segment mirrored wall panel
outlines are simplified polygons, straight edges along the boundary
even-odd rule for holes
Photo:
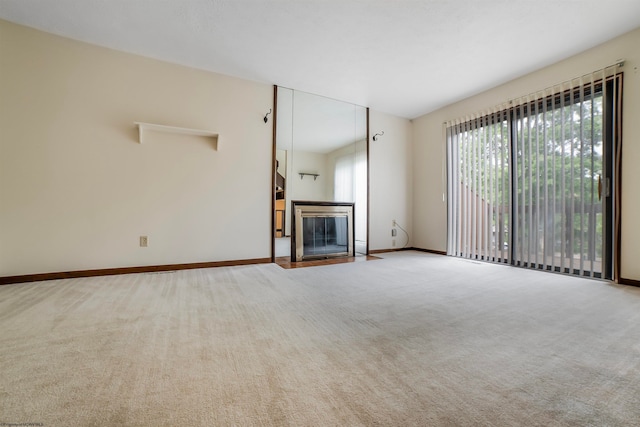
[[[367,242],[367,172],[367,109],[361,106],[287,88],[277,87],[276,162],[276,223],[274,239],[287,239],[292,236],[291,201],[346,202],[354,203],[355,253],[366,254]],[[289,255],[287,244],[276,241],[276,257]]]

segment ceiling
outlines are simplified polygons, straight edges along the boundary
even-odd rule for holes
[[[640,26],[640,0],[395,0],[21,0],[0,0],[0,18],[68,37],[120,50],[260,82],[288,87],[354,103],[406,118],[414,118],[548,65],[606,41]]]

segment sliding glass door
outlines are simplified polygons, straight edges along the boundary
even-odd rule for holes
[[[621,76],[606,76],[603,71],[601,78],[580,79],[575,85],[522,100],[517,105],[488,114],[475,119],[453,124],[447,128],[449,213],[448,250],[450,255],[507,263],[520,266],[594,277],[612,278],[614,273],[615,178],[620,102]]]
[[[602,86],[583,85],[578,90],[519,107],[515,112],[513,135],[515,154],[514,188],[515,192],[514,207],[518,220],[514,224],[515,251],[514,258],[516,264],[596,276],[601,277],[603,270],[605,233],[609,230],[604,225],[604,216],[612,197],[602,197],[604,167],[603,100]]]

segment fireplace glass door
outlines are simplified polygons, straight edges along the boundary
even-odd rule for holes
[[[348,255],[348,240],[349,235],[348,224],[348,217],[346,216],[317,216],[303,217],[303,253],[305,257],[323,255]]]

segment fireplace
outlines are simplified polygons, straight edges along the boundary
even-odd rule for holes
[[[298,261],[347,256],[354,256],[354,228],[353,224],[354,214],[354,203],[305,201],[292,201],[292,222],[291,261]]]

